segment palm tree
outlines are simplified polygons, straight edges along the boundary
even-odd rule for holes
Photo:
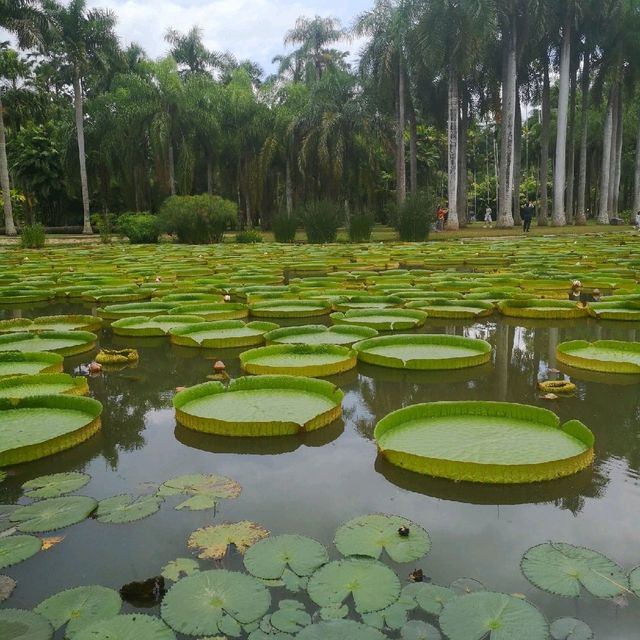
[[[212,70],[221,65],[222,56],[216,52],[212,52],[207,49],[202,41],[202,30],[195,25],[188,33],[182,34],[174,29],[168,29],[165,35],[165,40],[172,45],[169,53],[179,65],[180,73],[183,78],[196,74],[205,74],[210,75]]]
[[[83,234],[92,234],[85,148],[83,102],[83,79],[91,67],[106,70],[118,49],[118,42],[113,30],[116,22],[116,17],[112,12],[100,9],[86,10],[86,0],[71,0],[68,5],[59,4],[56,0],[44,0],[43,4],[54,25],[54,36],[71,70],[73,81],[74,105],[83,207]]]

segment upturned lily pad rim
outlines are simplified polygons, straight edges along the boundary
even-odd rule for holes
[[[176,345],[200,348],[233,348],[248,346],[260,345],[264,343],[264,334],[279,328],[279,325],[270,322],[258,321],[245,322],[241,320],[228,319],[230,320],[204,321],[172,329],[169,332],[171,342]],[[191,334],[207,331],[216,332],[244,328],[249,329],[256,333],[243,336],[217,336],[206,337],[199,341],[191,337]]]
[[[580,369],[606,373],[621,374],[640,374],[640,364],[618,360],[600,360],[593,356],[587,357],[580,355],[580,351],[591,348],[618,351],[622,354],[627,353],[640,356],[640,343],[614,340],[599,340],[592,342],[581,340],[575,340],[562,343],[558,345],[556,353],[558,361],[563,364]]]
[[[89,389],[87,379],[81,376],[75,377],[65,373],[40,373],[42,374],[26,375],[2,378],[0,380],[0,390],[9,393],[11,389],[32,385],[35,386],[68,384],[68,389],[57,393],[64,395],[79,395],[83,396],[89,394]],[[16,395],[6,395],[3,397],[19,399],[26,396]],[[46,391],[33,395],[49,395]]]
[[[408,329],[418,327],[424,325],[428,316],[426,312],[414,309],[398,308],[390,309],[354,309],[344,312],[338,312],[330,314],[331,321],[335,324],[347,324],[365,326],[381,331],[388,331],[398,329]],[[402,317],[404,320],[390,321],[367,321],[367,318],[376,318],[395,317]]]
[[[286,340],[287,337],[294,336],[300,336],[316,334],[320,333],[325,334],[334,334],[354,338],[352,344],[361,340],[374,337],[378,335],[378,331],[374,329],[367,327],[355,325],[336,325],[328,327],[324,325],[299,325],[301,326],[284,327],[273,330],[264,335],[267,345],[274,344],[302,344],[299,342],[293,343]],[[347,343],[341,343],[343,347]]]
[[[53,373],[62,372],[63,368],[64,357],[60,354],[49,352],[32,352],[6,351],[0,353],[0,363],[14,362],[19,363],[33,362],[42,363],[43,367],[39,373]],[[32,374],[11,373],[0,375],[0,379],[5,379],[11,377],[27,375]]]
[[[580,318],[588,316],[588,311],[586,306],[579,306],[576,302],[569,300],[541,299],[511,299],[498,302],[496,306],[499,313],[508,316],[530,318],[563,319]]]
[[[40,332],[19,332],[0,335],[0,349],[4,351],[13,351],[10,349],[2,349],[3,345],[19,342],[24,342],[32,340],[62,339],[75,341],[79,343],[71,346],[61,347],[45,350],[52,353],[57,353],[64,356],[70,356],[75,355],[89,351],[95,348],[98,337],[96,334],[84,331],[44,331]]]
[[[118,335],[136,337],[159,337],[168,335],[168,331],[159,326],[142,326],[144,325],[163,322],[172,322],[188,324],[195,324],[200,322],[204,322],[204,318],[194,315],[175,315],[165,314],[156,316],[136,316],[118,319],[111,323],[111,327],[114,334]]]

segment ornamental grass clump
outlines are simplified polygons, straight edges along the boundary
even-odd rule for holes
[[[23,228],[21,234],[21,244],[22,248],[36,249],[44,247],[46,240],[45,229],[43,225],[39,223],[32,225],[28,225]]]
[[[226,230],[232,227],[237,216],[237,207],[235,203],[217,196],[200,195],[196,196],[172,196],[166,199],[162,205],[159,214],[161,229],[169,233],[174,233],[181,244],[208,244],[222,242]]]

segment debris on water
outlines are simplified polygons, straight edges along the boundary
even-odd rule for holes
[[[553,400],[557,400],[559,396],[556,394],[552,393],[548,393],[541,396],[542,399],[551,401]]]
[[[166,592],[165,585],[165,581],[163,576],[156,576],[143,581],[135,581],[124,585],[119,591],[122,598],[131,604],[142,607],[149,606],[154,606],[161,601]]]
[[[408,537],[410,532],[409,528],[405,526],[401,526],[398,530],[398,534],[402,537]]]
[[[423,582],[425,577],[422,569],[418,568],[414,570],[409,574],[409,580],[413,582]]]

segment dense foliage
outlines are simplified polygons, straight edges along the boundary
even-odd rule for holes
[[[138,214],[132,213],[125,214],[120,217],[117,224],[119,232],[126,236],[134,244],[153,244],[157,243],[160,230],[160,224],[157,216],[147,212]]]

